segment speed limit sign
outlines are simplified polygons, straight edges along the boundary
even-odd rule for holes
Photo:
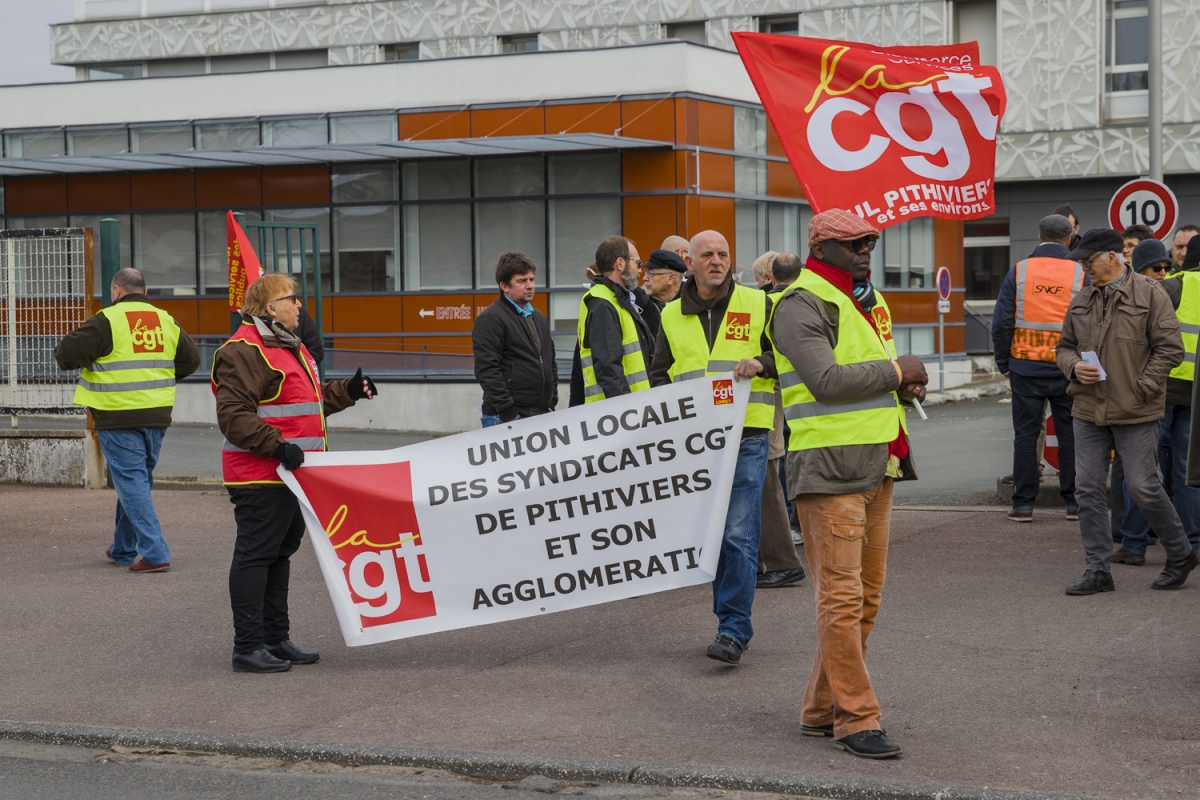
[[[1175,226],[1178,214],[1178,203],[1172,191],[1163,183],[1145,178],[1139,178],[1125,184],[1114,194],[1109,206],[1109,226],[1120,232],[1133,225],[1144,225],[1150,228],[1157,239],[1164,239]]]

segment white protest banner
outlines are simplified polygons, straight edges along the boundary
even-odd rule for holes
[[[388,451],[308,453],[303,468],[278,471],[299,500],[346,643],[355,646],[577,608],[711,581],[715,573],[750,385],[725,373]]]

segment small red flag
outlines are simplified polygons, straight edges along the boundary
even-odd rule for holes
[[[245,293],[248,287],[263,274],[263,270],[246,234],[236,220],[231,210],[227,214],[227,252],[229,279],[229,304],[231,313],[239,313],[244,303]]]
[[[837,208],[851,210],[880,229],[919,216],[972,220],[994,214],[995,140],[1007,99],[997,68],[979,65],[978,43],[931,46],[883,47],[851,42],[755,33],[734,33],[733,40],[792,167],[815,211]]]

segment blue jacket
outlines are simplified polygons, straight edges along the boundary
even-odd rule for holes
[[[996,367],[1000,373],[1012,372],[1023,377],[1063,379],[1063,375],[1056,364],[1012,358],[1010,354],[1015,321],[1016,283],[1014,266],[1007,273],[1002,283],[994,309],[991,329]],[[1038,244],[1029,257],[1066,258],[1070,251],[1063,245],[1051,243]]]

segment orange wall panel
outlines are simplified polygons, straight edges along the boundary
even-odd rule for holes
[[[340,324],[334,329],[339,333],[383,333],[403,330],[401,296],[372,295],[367,296],[333,297],[329,301],[335,309],[334,316]]]
[[[128,174],[71,175],[67,180],[68,209],[72,212],[103,212],[129,209],[131,200],[130,178]]]
[[[711,191],[734,192],[734,161],[732,156],[728,156],[701,152],[699,182],[701,191]]]
[[[804,198],[804,193],[795,173],[790,164],[782,162],[767,162],[768,195],[777,197]]]
[[[769,119],[767,125],[767,153],[774,156],[786,156],[784,150],[777,134]]]
[[[5,179],[5,209],[7,214],[65,214],[67,210],[67,182],[65,177],[13,177]]]
[[[187,332],[205,335],[217,335],[228,336],[230,332],[230,324],[229,305],[227,296],[218,298],[206,298],[197,300],[197,311],[198,321],[196,330]]]
[[[402,296],[404,328],[405,332],[428,333],[448,333],[461,332],[469,334],[473,326],[475,314],[475,300],[472,294],[423,294]]]
[[[694,145],[699,143],[699,127],[698,100],[686,98],[675,98],[675,143],[680,144],[687,144]]]
[[[624,101],[620,103],[621,125],[621,135],[632,138],[671,142],[675,141],[675,114],[676,102],[669,98],[657,100],[646,100]]]
[[[545,133],[545,115],[543,106],[519,108],[477,109],[471,111],[471,137],[492,136],[518,136],[541,135]]]
[[[622,191],[637,191],[670,190],[676,188],[676,152],[670,151],[642,152],[636,151],[627,151],[622,154]]]
[[[724,104],[705,101],[696,101],[698,110],[698,122],[699,138],[698,143],[702,146],[726,150],[734,150],[733,113],[733,106]]]
[[[697,170],[699,162],[698,154],[691,150],[682,149],[674,151],[677,188],[687,190],[696,190]]]
[[[199,302],[196,298],[180,299],[171,299],[159,297],[151,297],[150,301],[152,305],[165,311],[173,317],[184,332],[193,335],[197,334],[199,330]]]
[[[550,134],[594,133],[612,135],[621,125],[621,104],[615,101],[607,103],[595,103],[560,105],[549,105],[545,107],[545,131]]]
[[[226,209],[262,205],[262,178],[260,169],[239,169],[237,170],[205,170],[196,172],[196,205],[201,208],[211,208]]]
[[[735,232],[736,228],[735,221],[734,200],[723,198],[700,196],[699,201],[699,218],[696,231],[712,229],[724,235],[730,248],[730,254],[736,252]],[[739,267],[749,268],[751,264],[739,265]]]
[[[471,122],[470,111],[431,112],[399,114],[399,137],[401,141],[409,139],[436,139],[467,138],[471,137]]]
[[[264,168],[262,174],[262,197],[264,205],[327,205],[330,201],[330,174],[329,167],[325,165],[313,166],[277,168]]]
[[[670,195],[636,196],[623,198],[623,235],[634,241],[642,260],[648,260],[650,253],[659,247],[666,237],[679,233],[676,215],[676,198]]]
[[[944,266],[949,269],[953,288],[960,288],[964,287],[963,233],[964,227],[963,222],[955,220],[935,219],[933,223],[934,229],[934,266]],[[962,321],[961,311],[955,320]]]
[[[909,292],[888,292],[884,291],[884,296],[891,314],[892,320],[894,324],[907,324],[912,322],[911,315],[911,308],[910,304],[911,296]]]
[[[678,235],[689,239],[702,229],[699,225],[699,198],[695,195],[677,195],[675,199],[676,209],[676,225]]]
[[[135,174],[131,176],[131,203],[134,210],[152,210],[186,208],[196,207],[196,174],[187,170],[186,172],[168,172]]]
[[[945,327],[945,352],[950,353],[960,353],[965,351],[965,327]],[[937,346],[937,342],[935,337],[935,350]]]

